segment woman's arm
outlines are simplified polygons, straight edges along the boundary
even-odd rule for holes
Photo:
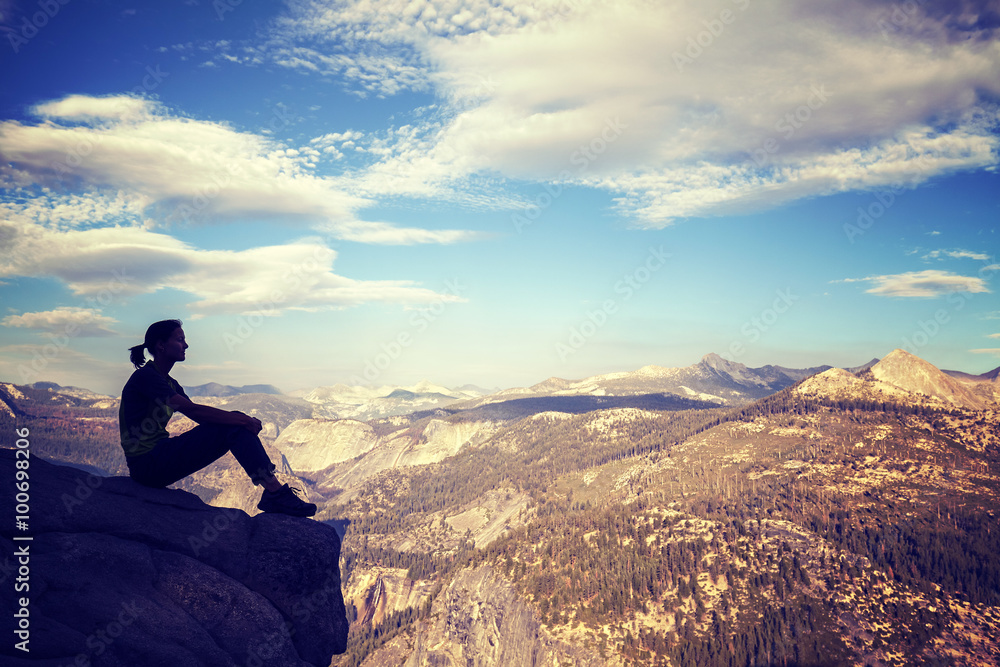
[[[206,405],[194,403],[181,394],[174,394],[167,401],[168,405],[174,410],[183,414],[199,424],[215,424],[243,426],[256,435],[263,429],[260,420],[237,411],[228,411]]]

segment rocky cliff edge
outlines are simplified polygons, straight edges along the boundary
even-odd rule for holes
[[[333,655],[345,651],[348,628],[339,572],[340,541],[333,527],[308,519],[266,514],[251,517],[240,510],[212,507],[185,490],[145,488],[124,477],[98,477],[77,469],[30,458],[27,530],[19,530],[15,521],[16,494],[14,450],[0,449],[0,505],[6,515],[0,524],[0,600],[5,610],[21,610],[21,597],[30,599],[27,622],[6,612],[5,641],[0,644],[0,663],[7,665],[93,665],[103,667],[215,667],[277,665],[293,667],[327,667]],[[28,626],[28,653],[17,648],[17,624]],[[26,588],[17,584],[22,575]]]

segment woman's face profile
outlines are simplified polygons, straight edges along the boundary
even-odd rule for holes
[[[158,345],[158,356],[165,360],[177,362],[185,360],[185,351],[188,347],[185,338],[184,332],[182,328],[178,327],[172,333],[170,337]]]

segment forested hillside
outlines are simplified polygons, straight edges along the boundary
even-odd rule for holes
[[[0,427],[11,433],[16,422],[18,427],[29,429],[32,435],[33,453],[53,460],[91,466],[110,473],[121,474],[127,470],[120,443],[117,400],[110,397],[94,395],[90,398],[80,398],[49,389],[0,383],[0,401],[8,410],[0,410]]]
[[[487,442],[433,466],[384,472],[348,504],[327,507],[329,515],[349,518],[345,577],[380,567],[404,569],[411,580],[446,585],[457,572],[487,565],[531,604],[547,638],[590,650],[607,664],[740,665],[993,664],[1000,656],[1000,531],[994,531],[1000,470],[995,411],[942,410],[919,405],[808,399],[786,390],[740,410],[692,410],[673,412],[614,410],[575,415],[542,414],[515,421]],[[418,605],[373,623],[361,598],[355,600],[351,649],[339,664],[388,664],[424,642],[450,640],[434,635],[433,615],[446,612],[430,594]],[[482,545],[474,532],[449,531],[449,517],[464,512],[488,489],[532,498],[502,536]]]

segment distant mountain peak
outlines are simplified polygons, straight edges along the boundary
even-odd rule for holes
[[[704,355],[698,362],[686,367],[667,367],[650,364],[629,372],[613,372],[577,380],[568,380],[554,376],[532,386],[505,390],[477,399],[479,404],[494,403],[502,397],[585,396],[620,397],[659,394],[674,394],[681,397],[720,404],[740,405],[776,392],[810,376],[826,370],[830,366],[822,366],[800,369],[771,366],[748,368],[746,364],[730,360],[719,354],[713,352]]]
[[[900,348],[895,348],[881,360],[882,362],[897,363],[908,361],[912,363],[917,362],[930,365],[929,363],[916,355]]]
[[[715,370],[729,374],[746,372],[747,368],[746,364],[728,360],[721,356],[713,352],[702,356],[701,363]]]
[[[399,387],[402,389],[407,390],[415,394],[440,394],[450,396],[454,394],[452,390],[437,384],[430,382],[429,380],[423,379],[414,385],[407,387]]]
[[[950,376],[960,380],[976,382],[985,382],[992,381],[996,382],[1000,376],[1000,366],[991,370],[978,375],[960,371],[942,369],[943,372]]]
[[[918,376],[929,378],[935,378],[939,375],[945,377],[943,373],[932,364],[909,352],[897,348],[888,354],[876,364],[871,367],[872,374],[878,379],[896,384],[895,380],[910,384]]]
[[[873,357],[870,361],[860,366],[845,368],[852,373],[859,373],[863,371],[867,370],[879,362],[881,360],[877,357]]]
[[[62,388],[59,384],[52,382],[44,381],[40,381],[29,385],[30,387],[41,390],[46,390],[57,391]]]
[[[483,391],[472,388],[452,389],[424,379],[411,386],[384,385],[380,386],[366,385],[348,385],[342,384],[322,386],[309,390],[297,390],[291,394],[314,405],[318,416],[329,419],[356,419],[365,420],[382,418],[436,408],[482,395]]]

